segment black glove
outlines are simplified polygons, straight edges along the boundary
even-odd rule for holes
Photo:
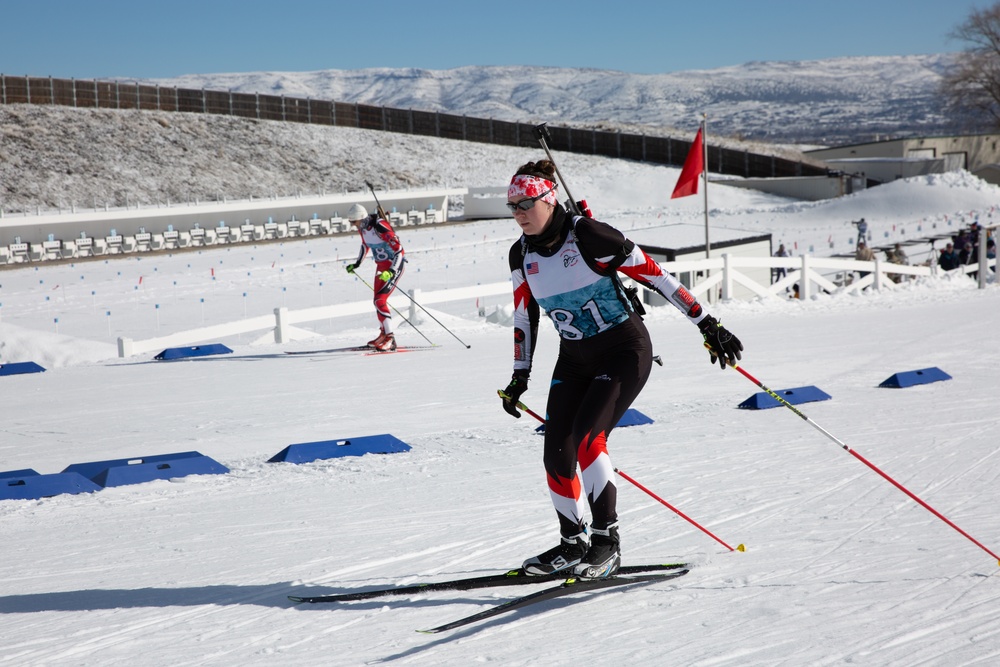
[[[521,414],[517,409],[517,403],[521,395],[527,390],[528,374],[525,370],[514,371],[510,382],[503,392],[508,398],[502,398],[502,405],[504,410],[509,414],[516,418],[520,418]]]
[[[705,342],[710,349],[711,361],[713,365],[718,359],[720,367],[724,369],[727,363],[732,366],[740,359],[743,346],[738,338],[722,326],[720,322],[711,316],[706,316],[698,325],[704,337]]]
[[[349,274],[353,274],[357,267],[357,264],[353,263],[347,265],[346,270]]]

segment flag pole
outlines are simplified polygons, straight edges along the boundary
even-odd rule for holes
[[[709,223],[708,196],[708,153],[707,130],[707,113],[703,113],[703,120],[701,124],[702,144],[702,158],[703,198],[705,237],[705,253],[706,259],[710,259],[711,246],[710,246]],[[706,295],[707,303],[714,303],[711,288]],[[711,274],[710,269],[706,269],[705,274],[706,278],[709,278]]]
[[[702,132],[702,148],[703,152],[702,161],[703,166],[702,173],[704,189],[703,195],[704,207],[705,235],[705,245],[706,259],[710,258],[709,218],[708,205],[708,152],[707,129],[707,114],[703,114],[703,119],[701,128]]]

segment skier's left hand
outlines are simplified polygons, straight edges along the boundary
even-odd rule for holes
[[[718,361],[721,368],[725,369],[726,365],[734,366],[742,357],[743,345],[737,337],[722,326],[720,322],[710,315],[704,318],[698,325],[703,334],[706,345],[710,348],[711,363]]]
[[[389,282],[395,274],[392,270],[385,270],[378,274],[378,277],[384,282]]]

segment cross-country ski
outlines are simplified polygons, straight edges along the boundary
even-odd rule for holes
[[[423,633],[433,634],[458,628],[522,608],[550,600],[581,593],[611,589],[623,589],[634,586],[642,586],[675,579],[688,573],[688,569],[680,569],[669,572],[623,576],[619,575],[601,579],[591,579],[569,578],[561,584],[500,603],[481,611],[436,627],[419,631]]]
[[[521,567],[497,574],[432,582],[343,593],[311,596],[288,596],[291,601],[299,603],[328,603],[356,601],[389,596],[400,596],[450,590],[472,590],[482,588],[537,584],[565,579],[565,574],[559,573],[544,575],[529,575]],[[684,569],[688,565],[681,563],[622,566],[620,574],[629,574],[658,571],[670,571]]]

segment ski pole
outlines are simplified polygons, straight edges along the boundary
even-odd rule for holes
[[[731,551],[739,551],[744,552],[746,547],[742,544],[738,545],[735,549],[716,536],[682,512],[658,496],[618,468],[614,468],[615,472],[644,492],[708,535]],[[543,424],[547,421],[531,410],[521,402],[517,401],[515,406],[532,416]],[[499,396],[503,399],[510,400],[510,396],[506,394],[503,390],[498,390]]]
[[[725,542],[666,501],[654,493],[624,472],[618,468],[614,468],[614,471],[638,488],[696,527],[697,528],[731,551],[736,551],[745,552],[745,546],[741,543],[735,548],[731,547]]]
[[[819,425],[775,392],[767,387],[737,364],[733,363],[732,367],[788,409],[807,422],[861,462],[916,502],[994,558],[1000,566],[1000,557],[970,535],[905,487],[853,449]]]
[[[387,303],[390,307],[395,312],[431,345],[436,345],[397,309],[392,304],[387,301]],[[365,285],[374,292],[374,287],[371,285],[355,272],[351,273]]]
[[[543,424],[545,424],[546,420],[536,413],[531,410],[521,402],[517,400],[516,406],[523,411],[530,415]],[[510,400],[510,396],[506,394],[503,390],[498,390],[497,392],[500,397],[505,400]]]
[[[440,326],[444,329],[457,340],[468,349],[471,348],[471,344],[467,344],[452,331],[442,323],[438,319],[419,303],[410,295],[406,291],[401,292],[416,306],[418,307]]]

